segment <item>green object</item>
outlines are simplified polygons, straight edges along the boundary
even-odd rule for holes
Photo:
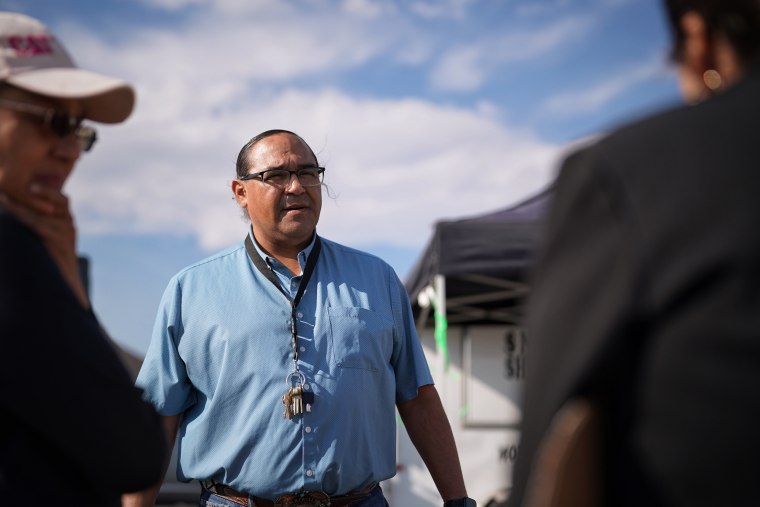
[[[447,329],[448,325],[445,313],[440,312],[438,308],[434,306],[434,311],[435,329],[434,333],[436,345],[439,351],[439,353],[443,355],[444,366],[445,370],[448,370],[449,363],[449,359],[447,343]]]

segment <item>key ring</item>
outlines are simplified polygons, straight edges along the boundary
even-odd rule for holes
[[[300,385],[304,385],[306,381],[305,377],[303,373],[297,370],[286,375],[286,385],[291,386],[292,384],[292,380],[291,380],[293,376],[297,376]]]

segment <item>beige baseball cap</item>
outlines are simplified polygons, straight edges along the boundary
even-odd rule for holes
[[[23,14],[8,12],[0,12],[0,82],[4,82],[27,91],[49,97],[63,99],[76,99],[82,101],[85,118],[104,123],[116,123],[124,121],[131,113],[135,102],[135,92],[131,85],[122,80],[98,74],[78,68],[65,49],[50,31],[39,21]]]

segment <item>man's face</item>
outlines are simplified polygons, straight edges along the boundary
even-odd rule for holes
[[[258,179],[253,179],[245,181],[235,180],[232,186],[236,199],[240,206],[246,209],[252,223],[254,233],[259,243],[272,254],[277,248],[300,249],[307,245],[316,227],[321,209],[321,186],[311,187],[303,187],[294,175],[285,188],[277,188]],[[255,173],[271,169],[286,169],[292,171],[305,166],[316,166],[317,162],[304,142],[294,135],[281,133],[270,136],[258,141],[247,153],[248,173]]]
[[[0,190],[16,202],[23,205],[29,200],[29,187],[34,184],[60,191],[71,172],[80,154],[80,147],[75,135],[70,135],[63,139],[59,138],[44,126],[39,118],[3,107],[0,103]],[[75,116],[81,113],[81,104],[76,101],[58,101],[31,94],[14,88],[0,88],[0,99],[58,109]]]

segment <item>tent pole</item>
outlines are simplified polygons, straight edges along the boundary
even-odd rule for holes
[[[433,303],[427,295],[426,292],[428,290],[432,291],[432,287],[428,286],[418,296],[417,304],[420,306],[420,313],[417,318],[415,324],[417,334],[421,337],[424,330],[425,329],[430,312],[431,307]]]
[[[447,338],[447,329],[448,325],[446,315],[447,310],[446,305],[446,280],[444,275],[438,274],[434,276],[434,283],[435,299],[433,303],[435,322],[435,340],[437,349],[438,371],[442,382],[445,373],[448,369],[449,361]]]

